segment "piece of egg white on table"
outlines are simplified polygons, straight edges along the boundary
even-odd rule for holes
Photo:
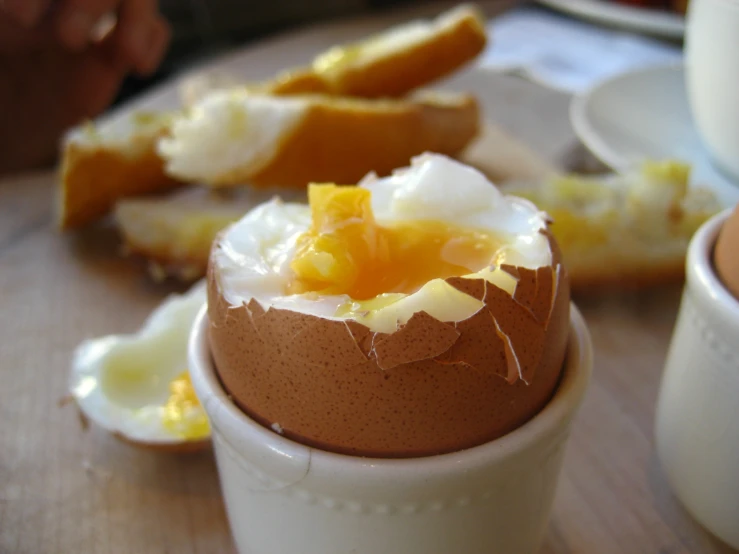
[[[156,449],[179,451],[199,450],[209,444],[210,430],[205,412],[195,397],[187,371],[187,345],[190,329],[197,314],[205,302],[204,282],[198,282],[184,295],[174,294],[165,299],[150,315],[139,330],[132,334],[107,336],[84,341],[77,348],[73,356],[70,380],[70,392],[84,416],[102,428],[131,443]]]

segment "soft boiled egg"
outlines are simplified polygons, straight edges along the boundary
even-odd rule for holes
[[[206,415],[193,391],[187,367],[187,343],[191,326],[206,298],[204,282],[200,282],[184,295],[172,295],[154,310],[137,333],[126,335],[113,335],[84,341],[76,350],[73,357],[70,385],[71,393],[83,414],[97,425],[132,443],[158,448],[177,450],[198,450],[209,443],[210,429]]]
[[[525,199],[504,195],[479,172],[442,155],[428,154],[413,159],[411,166],[382,179],[370,175],[357,186],[310,185],[309,205],[284,203],[277,199],[264,203],[226,230],[213,246],[208,279],[209,338],[217,372],[233,400],[252,418],[292,439],[327,450],[363,456],[402,457],[430,455],[466,448],[501,436],[529,420],[548,402],[557,384],[565,353],[569,315],[569,283],[548,227],[548,216]]]

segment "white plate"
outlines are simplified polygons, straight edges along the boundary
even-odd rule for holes
[[[723,204],[728,206],[739,201],[739,183],[734,183],[714,167],[693,125],[684,84],[684,73],[682,65],[646,69],[624,74],[600,83],[591,89],[574,97],[570,109],[571,122],[579,138],[596,156],[613,169],[622,170],[631,167],[645,159],[680,159],[692,164],[693,183],[709,185],[716,192]]]
[[[612,3],[605,0],[537,0],[541,4],[556,10],[596,22],[619,27],[639,32],[670,38],[680,38],[684,36],[685,24],[684,17],[679,14]]]

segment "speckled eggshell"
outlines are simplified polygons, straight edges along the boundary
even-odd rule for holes
[[[452,286],[483,301],[484,306],[470,318],[456,323],[443,323],[420,311],[393,334],[375,333],[356,321],[334,321],[286,310],[263,308],[255,299],[239,307],[227,303],[219,287],[218,269],[211,258],[208,279],[209,340],[217,371],[224,386],[239,407],[264,426],[280,429],[284,436],[317,448],[351,455],[394,458],[427,456],[464,449],[498,438],[528,421],[549,401],[558,382],[565,355],[569,326],[569,281],[554,240],[548,234],[553,253],[554,265],[533,270],[510,266],[503,268],[519,280],[513,296],[481,279],[447,278]]]
[[[718,236],[714,252],[714,264],[719,278],[727,289],[739,300],[739,203],[723,225]]]

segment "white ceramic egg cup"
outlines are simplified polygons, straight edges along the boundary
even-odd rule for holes
[[[687,256],[686,285],[664,372],[657,406],[655,432],[657,452],[674,492],[695,518],[714,534],[735,548],[739,548],[739,301],[733,297],[717,278],[712,263],[712,253],[719,229],[729,215],[728,209],[709,220],[697,232],[690,243]]]
[[[529,422],[497,440],[456,453],[413,459],[372,459],[336,454],[311,448],[287,439],[251,420],[231,402],[215,374],[207,339],[208,320],[204,309],[195,321],[189,347],[189,362],[193,385],[210,419],[219,473],[228,515],[238,551],[242,554],[524,554],[537,552],[546,527],[572,419],[581,404],[592,369],[592,348],[589,333],[579,312],[572,306],[568,352],[561,382],[549,404]]]

